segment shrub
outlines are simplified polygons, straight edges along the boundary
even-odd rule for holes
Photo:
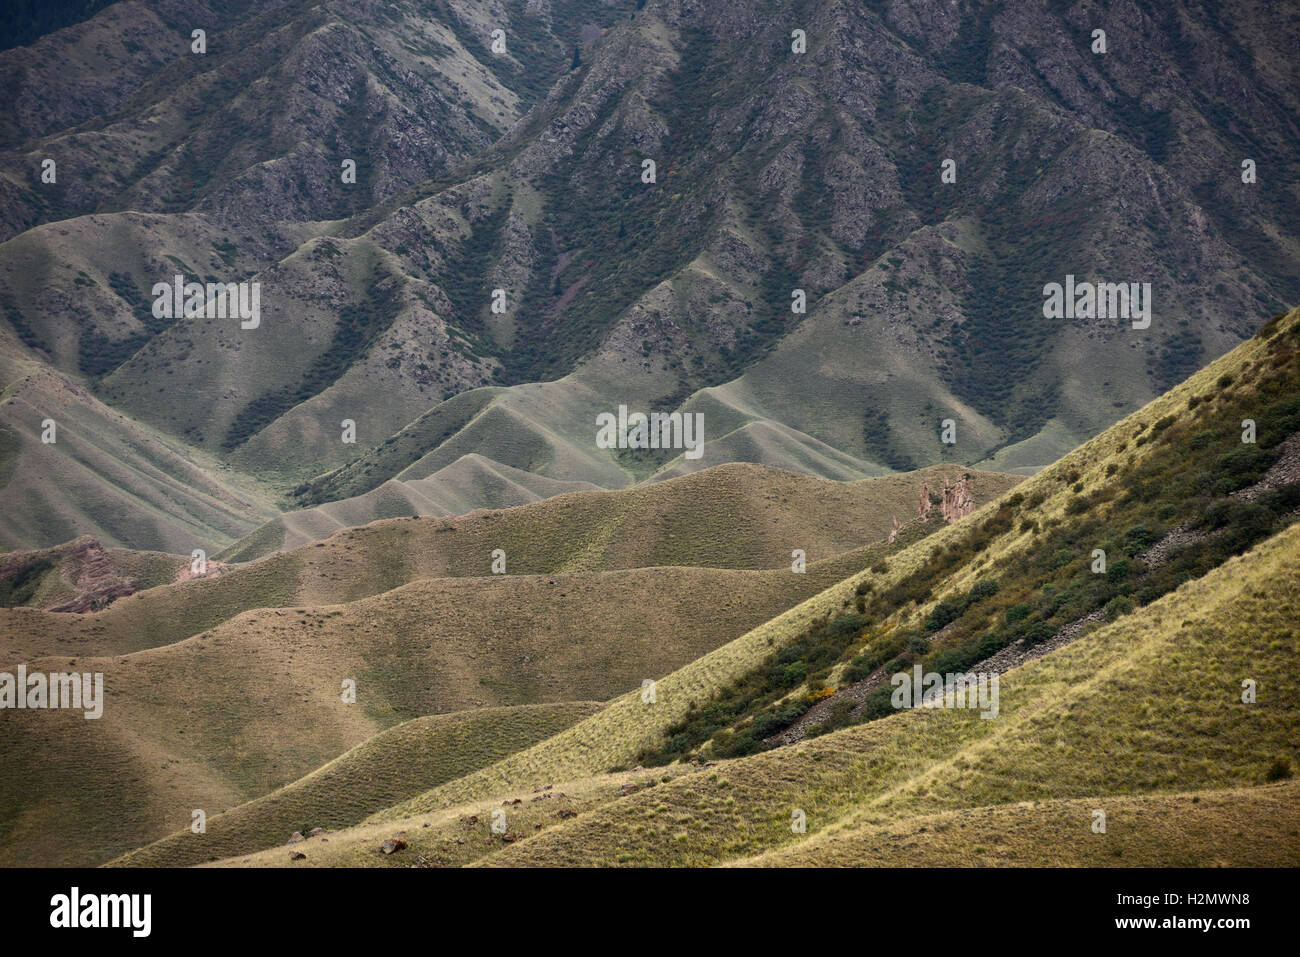
[[[1108,601],[1104,608],[1104,614],[1107,621],[1113,621],[1123,615],[1130,613],[1135,606],[1133,600],[1127,596],[1118,596]]]
[[[826,634],[828,638],[839,639],[858,632],[866,624],[866,620],[861,614],[838,616],[827,625]]]
[[[938,631],[955,620],[965,611],[967,603],[959,598],[942,600],[932,611],[926,620],[925,625],[926,630],[931,632]]]
[[[749,732],[755,739],[764,739],[786,729],[807,711],[809,706],[808,701],[800,701],[791,703],[769,711],[761,713],[755,717]]]
[[[1136,525],[1126,531],[1124,539],[1124,551],[1131,556],[1145,550],[1156,542],[1158,537],[1155,531],[1146,525]]]
[[[874,690],[866,698],[861,706],[859,714],[862,720],[872,720],[892,714],[895,710],[891,701],[893,689],[889,684]]]
[[[1265,773],[1265,782],[1275,782],[1280,780],[1289,779],[1292,775],[1292,770],[1290,758],[1282,755],[1274,760]]]
[[[1037,622],[1026,629],[1022,637],[1027,646],[1031,646],[1036,645],[1051,638],[1055,635],[1056,631],[1051,625],[1046,622]]]
[[[1007,609],[1005,613],[1005,619],[1008,624],[1018,621],[1026,619],[1031,615],[1033,610],[1032,606],[1026,603],[1020,603]]]
[[[926,670],[943,674],[963,672],[980,658],[977,645],[946,649],[936,654],[930,662]]]
[[[802,682],[807,678],[808,672],[807,665],[801,661],[797,661],[785,667],[782,679],[784,685],[788,687],[796,685]]]
[[[1248,484],[1258,478],[1272,463],[1274,456],[1267,452],[1252,448],[1242,448],[1222,455],[1215,461],[1215,467],[1219,472]]]
[[[1127,578],[1132,570],[1128,559],[1119,559],[1109,564],[1105,573],[1107,581],[1113,583],[1117,583],[1121,582]]]

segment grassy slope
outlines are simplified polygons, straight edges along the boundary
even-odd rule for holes
[[[954,471],[931,470],[913,477],[895,476],[841,485],[794,474],[735,465],[627,491],[565,495],[528,506],[449,519],[387,520],[340,532],[327,540],[233,569],[223,576],[153,589],[119,601],[100,613],[70,618],[22,609],[0,609],[0,658],[15,661],[43,654],[113,655],[181,641],[249,609],[297,605],[336,604],[375,595],[421,578],[486,576],[491,570],[493,548],[504,549],[510,575],[612,570],[659,565],[746,569],[788,569],[793,548],[803,548],[812,564],[885,537],[895,515],[904,520],[913,514],[923,479],[935,485]],[[991,473],[974,473],[977,496],[983,501],[1001,493],[1017,479]]]
[[[1241,787],[1263,783],[1270,764],[1281,755],[1294,758],[1300,722],[1295,665],[1300,586],[1289,572],[1300,557],[1300,528],[1293,527],[1262,547],[1134,614],[1003,678],[999,719],[982,721],[976,712],[953,710],[912,711],[805,743],[799,750],[780,749],[680,779],[653,795],[669,822],[644,823],[648,798],[631,797],[501,856],[502,862],[604,862],[711,863],[800,843],[788,825],[793,809],[805,811],[812,835],[839,825],[878,825],[947,810],[1017,802]],[[1240,679],[1249,675],[1267,690],[1256,705],[1241,704]],[[1090,817],[1078,821],[1081,835],[1089,834]],[[1260,589],[1262,581],[1278,581],[1277,588]]]
[[[1298,866],[1300,857],[1300,783],[1291,782],[1268,786],[1187,793],[1032,802],[956,810],[901,820],[894,824],[831,832],[742,862],[751,866],[940,866],[1233,867]],[[1106,833],[1094,834],[1090,828],[1095,808],[1106,812]]]
[[[196,546],[212,553],[266,521],[274,512],[263,491],[217,467],[208,456],[108,408],[71,379],[35,362],[0,360],[4,390],[0,395],[0,505],[6,517],[0,528],[0,548],[18,548],[51,545],[89,534],[106,546],[160,550],[187,555]],[[56,443],[42,443],[43,422],[50,418],[56,422]]]
[[[380,844],[388,838],[400,837],[412,845],[413,853],[398,854],[386,863],[405,867],[423,861],[438,866],[471,864],[524,834],[543,831],[568,819],[570,812],[584,813],[614,798],[621,789],[654,787],[690,770],[683,766],[658,769],[652,776],[642,771],[605,774],[550,785],[539,783],[500,794],[490,803],[476,802],[454,805],[412,818],[393,822],[368,822],[328,835],[329,840],[310,839],[300,847],[307,852],[307,860],[293,862],[294,867],[363,866],[381,862]],[[287,851],[282,845],[220,861],[213,866],[284,866],[290,863]],[[499,810],[506,812],[507,834],[492,834],[489,827],[492,813]]]
[[[731,866],[1153,866],[1294,866],[1300,857],[1295,837],[1300,831],[1300,784],[1285,783],[1258,787],[1132,797],[1104,797],[968,808],[903,819],[887,825],[839,830],[807,838],[776,851],[737,860]],[[317,839],[305,843],[308,860],[291,863],[283,846],[220,862],[221,866],[275,866],[318,867],[381,864],[408,865],[421,859],[438,866],[470,864],[488,858],[508,842],[487,833],[486,816],[474,825],[469,821],[490,809],[471,804],[429,816],[416,830],[414,821],[363,826],[322,843]],[[558,807],[583,813],[613,799],[621,786],[656,787],[683,773],[678,767],[660,779],[625,773],[563,784],[560,791],[545,792],[563,798],[534,805],[526,792],[521,806],[507,811],[507,823],[516,834],[541,833],[561,823]],[[384,839],[400,835],[413,845],[406,853],[386,861],[377,849]],[[1089,829],[1094,808],[1107,812],[1107,834],[1095,834]],[[667,805],[656,805],[647,822],[667,814]],[[457,843],[461,837],[481,837],[486,840]]]
[[[600,709],[596,702],[565,702],[553,704],[484,709],[416,718],[384,731],[302,778],[267,795],[209,818],[205,834],[197,835],[186,829],[124,856],[119,863],[134,866],[178,866],[245,853],[286,841],[294,830],[304,834],[318,826],[330,831],[356,824],[370,813],[427,788],[430,782],[453,779],[555,733]]]
[[[706,863],[763,853],[793,838],[785,824],[793,808],[806,810],[814,833],[836,823],[866,827],[909,815],[1017,801],[1242,786],[1261,782],[1273,760],[1289,758],[1296,729],[1293,668],[1297,593],[1293,577],[1300,532],[1294,525],[1257,548],[1004,679],[1001,720],[987,722],[963,711],[909,712],[665,782],[652,797],[631,795],[509,846],[502,860]],[[477,801],[492,801],[540,782],[582,779],[628,762],[689,712],[816,621],[841,612],[863,580],[882,590],[933,564],[938,550],[962,543],[1004,504],[995,502],[965,521],[894,552],[887,563],[862,571],[659,681],[654,704],[631,692],[557,737],[375,815],[358,832],[359,837]],[[1078,488],[1100,489],[1169,447],[1159,442],[1132,442],[1137,433],[1154,434],[1154,422],[1224,393],[1223,375],[1245,382],[1266,366],[1283,364],[1300,319],[1297,311],[1237,350],[1017,489],[1017,495],[1042,496],[1033,513],[1043,523],[1063,520]],[[989,568],[1028,552],[1035,536],[1008,523],[933,591],[897,610],[904,622],[926,614],[937,600],[967,588]],[[1275,692],[1248,710],[1233,706],[1243,674]],[[1286,583],[1273,595],[1253,583],[1270,580]],[[335,840],[329,854],[342,861],[349,851]],[[374,858],[357,844],[358,862]],[[1161,697],[1138,693],[1159,686]]]
[[[0,750],[9,787],[0,786],[0,855],[10,860],[83,862],[104,859],[179,829],[190,806],[214,812],[246,802],[300,777],[385,728],[419,715],[541,702],[606,699],[696,657],[787,607],[841,572],[838,563],[821,575],[816,565],[807,575],[686,568],[654,568],[554,576],[515,576],[419,581],[385,594],[340,606],[250,611],[188,640],[115,658],[60,657],[31,659],[29,669],[104,672],[107,698],[104,718],[89,722],[65,713],[5,712],[0,723]],[[340,701],[340,682],[348,677],[358,681],[358,705]],[[97,797],[79,800],[89,768]],[[658,607],[656,615],[627,617],[628,607]],[[867,562],[875,552],[868,548],[851,553]],[[58,811],[60,824],[53,828],[45,815]],[[38,843],[29,838],[43,826],[49,829]]]
[[[494,852],[491,861],[506,864],[712,864],[798,847],[824,833],[820,848],[834,848],[833,836],[863,828],[922,826],[921,817],[995,805],[1236,789],[1264,783],[1273,760],[1294,755],[1300,716],[1295,660],[1300,589],[1292,574],[1300,554],[1300,527],[1296,526],[1169,596],[1002,678],[1000,718],[988,722],[969,710],[914,710],[785,748],[702,768],[620,798],[608,790],[582,814]],[[370,846],[378,830],[410,829],[423,816],[469,799],[464,790],[444,788],[373,818],[354,834],[334,835],[329,852],[334,863],[383,864]],[[1240,700],[1240,677],[1255,677],[1263,694],[1256,705],[1243,705]],[[1061,818],[1059,805],[1043,803],[1031,826],[1048,829]],[[1090,837],[1091,802],[1082,800],[1076,825],[1083,841]],[[788,825],[795,808],[807,814],[808,836],[795,836]],[[1127,864],[1147,864],[1148,841],[1134,842]],[[433,851],[421,833],[408,831],[415,855]],[[484,811],[516,788],[500,788],[495,798],[480,797]],[[605,717],[608,709],[560,736],[565,738]],[[547,768],[532,766],[532,780],[549,780]],[[463,800],[430,801],[435,794]],[[1115,833],[1125,834],[1123,816]]]
[[[953,481],[968,471],[956,466],[937,467],[913,473],[840,483],[762,466],[736,463],[619,491],[570,493],[503,513],[506,529],[499,524],[491,531],[509,537],[514,526],[529,537],[519,544],[531,571],[551,571],[580,564],[588,568],[634,567],[657,564],[672,564],[746,568],[772,567],[789,561],[789,549],[802,546],[812,562],[886,535],[895,516],[902,520],[914,515],[922,481],[941,486],[944,476]],[[274,546],[237,543],[221,557],[244,561],[269,553]],[[984,494],[997,494],[1015,480],[995,473],[977,473]],[[308,513],[343,507],[338,504],[290,514],[279,522],[294,527],[309,526]],[[453,523],[459,533],[481,530],[487,518],[476,513]],[[575,521],[592,530],[588,540],[599,543],[599,550],[573,535]],[[539,541],[543,536],[570,550],[570,554],[555,556],[556,545]],[[508,537],[488,547],[510,547]]]
[[[100,721],[33,723],[25,713],[13,716],[4,736],[27,743],[10,754],[14,782],[25,780],[22,754],[59,756],[47,776],[72,792],[79,767],[106,768],[96,801],[65,806],[58,795],[25,786],[9,790],[6,843],[31,833],[45,806],[60,808],[65,824],[39,846],[41,854],[62,860],[87,860],[77,843],[100,831],[99,807],[115,808],[140,836],[159,837],[177,827],[176,808],[225,809],[284,785],[385,728],[413,716],[487,706],[607,698],[701,655],[899,546],[868,545],[831,555],[797,576],[785,564],[790,531],[806,519],[812,530],[793,540],[839,546],[845,533],[816,512],[814,498],[836,500],[848,528],[869,536],[882,519],[860,507],[864,501],[906,506],[917,491],[915,483],[889,479],[884,497],[870,482],[842,489],[799,476],[771,472],[772,486],[761,490],[746,467],[732,467],[626,494],[568,497],[570,501],[440,522],[384,522],[211,579],[154,589],[93,615],[50,615],[30,609],[4,609],[6,659],[52,669],[104,671],[110,702]],[[240,611],[246,604],[282,605],[295,598],[367,591],[461,561],[473,538],[561,567],[708,555],[689,533],[724,542],[736,514],[744,516],[739,547],[717,557],[751,565],[771,555],[783,564],[769,571],[663,566],[612,571],[425,579],[343,605]],[[683,485],[714,507],[669,520]],[[339,702],[339,681],[349,676],[359,681],[361,705],[351,709]],[[976,480],[989,497],[1015,480],[980,474]],[[932,530],[935,521],[909,525],[903,543]],[[128,814],[129,789],[153,795]],[[577,528],[598,532],[592,540],[560,541]],[[422,565],[392,569],[383,563],[406,556]],[[628,607],[656,607],[656,615],[627,617]],[[702,495],[711,476],[723,487]],[[110,842],[95,855],[126,849]]]
[[[594,773],[631,760],[644,746],[658,739],[696,703],[703,703],[781,644],[790,642],[806,624],[833,614],[848,603],[858,582],[872,580],[878,589],[890,586],[930,562],[932,551],[962,539],[967,523],[947,528],[893,557],[884,573],[863,573],[839,584],[659,682],[659,703],[651,709],[632,694],[614,702],[603,713],[536,747],[461,781],[436,790],[384,814],[391,818],[477,798],[515,785],[527,778],[563,779]],[[1152,443],[1121,452],[1139,425],[1144,429],[1164,416],[1181,412],[1190,397],[1215,393],[1219,379],[1267,357],[1268,344],[1258,336],[1087,444],[1018,488],[1017,494],[1043,493],[1044,500],[1035,513],[1043,521],[1063,518],[1067,502],[1075,496],[1062,477],[1077,470],[1092,489],[1106,483],[1105,467],[1120,460],[1130,467],[1152,453]],[[1012,557],[1029,547],[1031,534],[1013,529],[995,538],[987,553],[959,570],[943,587],[944,594],[967,589],[993,559]],[[1277,329],[1293,337],[1300,312],[1295,310]],[[996,512],[996,502],[975,513],[972,525]],[[933,603],[909,612],[921,616]]]

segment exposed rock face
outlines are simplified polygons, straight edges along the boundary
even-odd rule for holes
[[[12,553],[0,560],[0,579],[11,579],[41,564],[56,566],[66,585],[59,595],[63,600],[48,606],[47,610],[59,612],[84,612],[102,608],[117,598],[134,593],[141,586],[137,578],[118,575],[107,552],[97,540],[89,536],[83,536],[64,545],[50,549]],[[66,597],[70,589],[77,593],[71,599]]]
[[[99,610],[110,604],[118,598],[130,595],[139,590],[139,582],[135,579],[127,579],[105,585],[83,593],[73,600],[51,607],[48,611],[57,612],[83,613]]]
[[[975,510],[976,504],[969,476],[964,476],[957,482],[951,485],[945,477],[941,498],[939,503],[943,517],[950,524],[968,515]],[[917,509],[917,516],[922,519],[929,515],[934,505],[931,490],[927,482],[923,484]],[[890,541],[895,540],[892,535]]]
[[[1280,454],[1277,460],[1257,482],[1251,486],[1234,492],[1231,497],[1246,501],[1253,501],[1266,492],[1291,484],[1300,482],[1300,433],[1294,433],[1279,445]]]
[[[114,563],[114,556],[94,537],[82,536],[67,543],[47,549],[7,553],[0,557],[0,580],[12,579],[24,573],[42,575],[57,574],[61,581],[52,590],[42,585],[39,603],[44,609],[53,612],[82,613],[100,610],[119,598],[133,594],[144,586],[138,577],[124,574]],[[228,569],[224,563],[209,561],[202,575],[195,574],[191,563],[186,557],[176,556],[177,569],[173,581],[180,582],[195,577],[218,577]]]
[[[942,495],[941,511],[945,521],[951,524],[972,513],[977,508],[969,480],[969,476],[964,476],[956,484],[949,485],[946,478]]]
[[[133,593],[141,587],[138,579],[132,577],[122,578],[115,573],[108,556],[102,545],[94,538],[84,537],[75,541],[65,556],[63,573],[81,593],[76,598],[52,607],[50,611],[82,613],[102,608],[116,599]]]
[[[219,577],[229,568],[225,563],[209,560],[205,564],[204,572],[200,574],[196,573],[192,563],[183,565],[173,582],[178,583],[197,578]]]

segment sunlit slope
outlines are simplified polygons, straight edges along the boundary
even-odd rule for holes
[[[589,492],[561,496],[523,507],[443,519],[392,519],[342,531],[330,538],[233,569],[218,577],[152,589],[117,601],[101,612],[69,618],[22,609],[0,609],[0,659],[19,660],[41,654],[120,654],[183,640],[249,609],[348,602],[377,594],[423,578],[490,575],[496,548],[504,551],[507,575],[595,571],[656,565],[790,570],[795,549],[802,549],[810,565],[884,538],[897,516],[902,523],[914,516],[923,483],[933,488],[966,472],[939,469],[842,485],[775,470],[736,465],[620,492]],[[971,472],[976,499],[985,502],[1018,481],[1017,477]]]
[[[642,750],[661,742],[667,730],[697,706],[702,706],[734,680],[759,665],[812,620],[825,620],[841,607],[850,591],[842,581],[680,669],[657,676],[653,701],[638,690],[614,700],[602,712],[547,741],[457,781],[449,783],[375,816],[375,822],[394,820],[524,787],[529,781],[558,781],[584,777],[631,763]],[[864,563],[887,556],[891,565],[920,559],[925,542],[943,533],[937,531],[928,538],[899,540],[900,553],[882,545]]]
[[[829,830],[778,850],[730,862],[730,866],[797,867],[940,867],[949,866],[1244,867],[1295,866],[1300,856],[1295,838],[1300,824],[1300,785],[1285,783],[1237,789],[1129,797],[1113,796],[980,807],[922,815],[879,826]],[[488,834],[485,823],[468,824],[472,817],[489,813],[492,806],[466,805],[416,821],[373,824],[303,844],[306,860],[290,861],[289,848],[279,847],[219,862],[221,866],[287,867],[408,866],[417,860],[444,867],[494,861],[494,855],[508,842]],[[562,802],[533,803],[525,791],[521,806],[506,809],[512,836],[542,833],[565,822],[558,809],[580,813],[615,799],[620,787],[657,788],[666,781],[628,773],[562,784],[548,794],[564,796]],[[400,835],[411,845],[405,853],[386,859],[378,849],[384,840]],[[1090,829],[1096,809],[1107,813],[1107,833],[1098,835]],[[656,807],[644,815],[649,826],[667,812]]]
[[[499,853],[500,863],[593,864],[611,863],[712,864],[802,843],[789,825],[796,809],[806,814],[810,836],[837,826],[885,825],[922,814],[1015,802],[1237,788],[1265,783],[1279,757],[1294,764],[1300,724],[1300,680],[1294,668],[1300,642],[1295,623],[1300,619],[1300,527],[1295,527],[1158,602],[1002,678],[1000,717],[986,721],[975,711],[942,708],[911,711],[804,743],[723,764],[616,802]],[[1256,681],[1261,695],[1254,704],[1242,703],[1242,680]],[[1081,839],[1090,836],[1091,814],[1082,813],[1077,823]]]
[[[738,862],[750,866],[777,867],[947,866],[1170,867],[1296,867],[1300,859],[1300,783],[1291,782],[1274,785],[1188,793],[1029,802],[958,810],[902,819],[893,824],[829,830],[800,843]],[[1106,813],[1106,832],[1097,834],[1091,827],[1097,809]]]
[[[905,624],[926,618],[941,598],[967,590],[993,566],[1015,568],[1021,559],[1029,561],[1039,527],[1088,514],[1072,505],[1086,488],[1098,503],[1106,502],[1106,492],[1151,463],[1169,465],[1171,445],[1154,439],[1162,430],[1155,426],[1215,396],[1220,405],[1201,408],[1206,415],[1230,400],[1221,382],[1234,377],[1258,383],[1270,375],[1289,375],[1296,361],[1295,341],[1300,311],[1271,322],[1260,335],[1017,488],[1013,494],[891,556],[889,560],[853,576],[659,682],[658,703],[648,707],[634,694],[613,702],[605,711],[547,742],[461,781],[438,789],[390,812],[394,817],[463,802],[542,777],[561,780],[632,764],[644,750],[664,741],[675,726],[750,675],[762,671],[773,657],[824,635],[831,617],[851,615],[854,603],[872,595],[886,599],[886,620],[852,624],[867,652]],[[1240,384],[1242,403],[1251,404],[1255,386]],[[1016,509],[1027,518],[1018,524],[1013,520]]]
[[[977,495],[996,495],[1016,481],[1013,477],[946,466],[864,480],[836,482],[760,465],[735,462],[624,490],[561,496],[504,513],[510,525],[526,526],[561,543],[545,546],[545,560],[596,568],[625,567],[654,564],[685,564],[718,567],[771,567],[789,561],[789,550],[800,546],[813,561],[887,535],[896,516],[902,522],[915,515],[923,482],[935,489],[968,473],[975,476]],[[221,555],[242,562],[299,544],[304,535],[322,536],[337,530],[336,520],[362,519],[370,509],[399,507],[371,494],[288,514],[259,530]],[[500,478],[521,485],[531,494],[555,491],[486,460],[462,460],[428,478],[384,485],[377,492],[399,485],[402,499],[425,493],[435,506],[446,493],[444,472],[472,467],[477,475],[490,466]],[[536,571],[558,570],[559,565],[538,565],[538,545],[521,557]],[[456,524],[460,533],[484,518],[470,514]],[[590,542],[575,539],[579,521]],[[555,553],[568,547],[562,558]]]
[[[555,733],[600,709],[599,702],[567,702],[476,710],[416,718],[384,731],[302,778],[267,795],[209,818],[203,835],[186,829],[124,856],[118,863],[133,866],[181,866],[248,852],[286,842],[294,831],[304,834],[317,826],[332,831],[355,824],[372,812],[427,788],[431,782],[452,779]]]

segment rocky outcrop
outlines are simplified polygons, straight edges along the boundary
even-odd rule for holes
[[[931,498],[931,491],[927,481],[922,487],[917,512],[918,517],[923,518],[927,517],[933,505]]]
[[[968,474],[951,486],[945,479],[940,508],[945,521],[951,524],[972,513],[976,507],[976,503]]]
[[[108,554],[100,543],[92,538],[84,537],[74,541],[63,557],[63,575],[80,592],[75,598],[51,607],[49,611],[82,613],[103,608],[118,598],[132,594],[140,589],[139,580],[133,577],[119,577],[113,568]]]
[[[1277,460],[1255,484],[1233,493],[1230,497],[1245,501],[1253,501],[1264,493],[1292,484],[1300,483],[1300,432],[1291,435],[1278,446],[1280,453]]]
[[[51,612],[82,613],[100,610],[119,598],[134,594],[144,586],[138,577],[124,574],[114,563],[113,555],[94,537],[82,536],[67,543],[46,549],[7,553],[0,557],[0,581],[16,579],[23,576],[40,582],[35,596],[29,594],[16,603],[34,605]],[[208,561],[203,575],[196,575],[189,560],[181,556],[174,556],[177,567],[174,582],[181,582],[193,577],[218,577],[228,568],[224,563]],[[57,576],[57,581],[45,579],[51,575]]]
[[[969,475],[965,475],[953,485],[945,477],[942,492],[938,499],[942,515],[946,522],[951,524],[968,515],[976,509],[976,502]],[[916,515],[922,519],[928,516],[936,503],[935,495],[926,481],[922,486]]]

